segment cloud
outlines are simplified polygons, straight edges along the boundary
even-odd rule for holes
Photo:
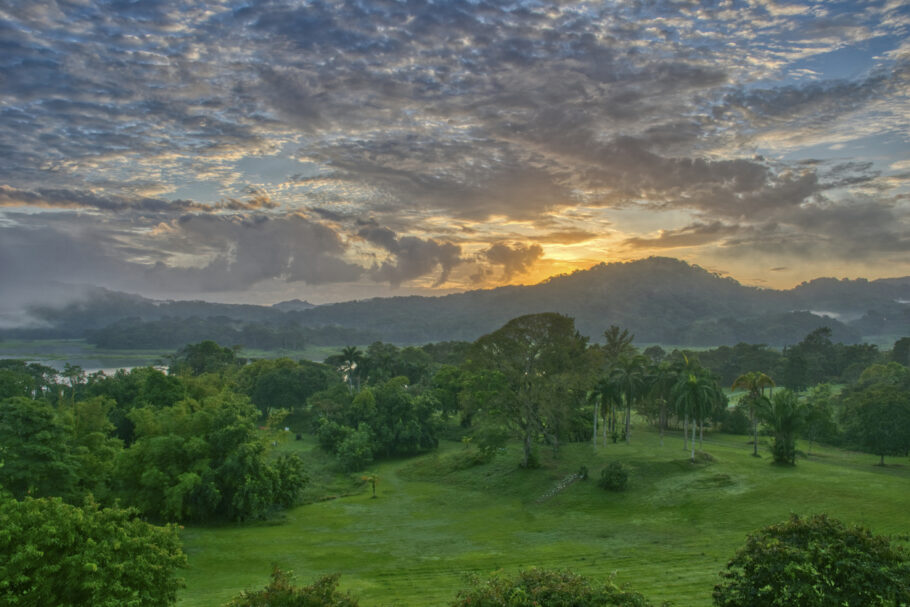
[[[503,279],[508,280],[516,274],[520,274],[529,270],[543,255],[543,248],[538,244],[525,244],[519,243],[512,245],[505,243],[496,243],[481,253],[481,258],[494,265],[503,266]]]
[[[266,280],[327,284],[331,280],[377,280],[399,285],[434,275],[437,286],[465,273],[462,263],[500,267],[506,280],[538,262],[540,244],[591,244],[587,256],[603,255],[595,226],[608,225],[630,250],[670,247],[729,252],[773,250],[868,257],[878,250],[901,255],[906,218],[899,201],[910,182],[905,167],[909,57],[901,5],[752,1],[737,5],[639,1],[593,3],[373,2],[262,0],[195,3],[158,1],[92,0],[76,3],[19,3],[5,7],[0,32],[4,47],[0,82],[0,225],[41,236],[59,232],[72,254],[99,268],[82,274],[123,278],[138,267],[154,284],[242,289]],[[54,217],[93,216],[68,229]]]
[[[367,222],[357,234],[366,241],[383,249],[389,254],[388,258],[372,268],[370,273],[374,280],[387,282],[395,288],[403,283],[430,274],[440,267],[440,273],[433,286],[443,285],[448,279],[453,269],[464,261],[461,256],[461,247],[451,243],[408,236],[398,237],[394,231],[371,222]]]
[[[710,224],[693,224],[677,230],[661,230],[659,235],[653,238],[641,237],[636,237],[625,239],[624,244],[634,249],[661,249],[700,246],[720,241],[739,232],[739,227],[725,225],[720,222],[714,222]]]
[[[1,229],[0,259],[4,260],[0,279],[5,285],[29,282],[33,276],[43,276],[50,280],[99,284],[113,288],[147,292],[152,288],[174,293],[234,291],[247,289],[264,280],[273,279],[317,285],[357,280],[365,272],[363,267],[344,259],[347,247],[340,235],[332,229],[296,214],[275,217],[230,215],[187,214],[174,221],[136,231],[132,218],[120,225],[101,225],[90,217],[62,214],[55,218],[41,216],[41,226],[34,226],[35,216],[17,216],[15,225]]]

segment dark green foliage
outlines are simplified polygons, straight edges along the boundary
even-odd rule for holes
[[[116,508],[101,509],[89,500],[81,508],[65,504],[59,498],[13,500],[0,497],[0,604],[13,606],[98,607],[159,607],[175,604],[179,580],[175,577],[177,569],[186,565],[176,528],[152,526],[138,519],[135,511]]]
[[[338,445],[336,454],[343,470],[350,472],[361,470],[373,461],[375,445],[370,427],[362,422],[356,430],[350,430]]]
[[[510,428],[523,444],[522,467],[529,467],[535,441],[542,433],[554,447],[564,435],[572,407],[584,399],[594,360],[585,348],[587,340],[578,333],[571,318],[552,313],[523,316],[512,320],[500,329],[475,341],[467,367],[471,376],[467,389],[476,403],[480,403],[485,414]]]
[[[806,395],[806,419],[801,433],[809,442],[810,453],[814,442],[823,442],[835,445],[840,440],[839,429],[834,419],[834,405],[835,397],[830,384],[818,384],[810,389]]]
[[[22,397],[16,397],[0,401],[0,467],[0,485],[18,499],[30,494],[34,497],[61,496],[72,498],[78,478],[77,473],[78,463],[71,455],[69,447],[70,432],[49,404]]]
[[[610,491],[621,491],[625,490],[628,484],[629,474],[625,467],[621,463],[614,461],[602,470],[598,485],[603,488]]]
[[[714,604],[720,607],[825,607],[831,606],[866,607],[907,605],[910,600],[910,562],[905,551],[891,544],[887,538],[873,535],[870,531],[861,527],[849,527],[822,514],[805,519],[792,515],[789,521],[767,527],[749,536],[744,547],[740,549],[721,574],[724,581],[713,589]]]
[[[563,571],[540,569],[528,569],[511,578],[496,574],[487,580],[473,579],[470,587],[459,592],[457,600],[452,603],[452,607],[647,607],[652,604],[638,593],[622,590],[611,582],[605,583],[593,582],[570,571]]]
[[[276,567],[272,574],[270,583],[261,591],[242,592],[238,597],[227,603],[224,607],[357,607],[357,600],[348,595],[337,590],[339,574],[324,576],[316,580],[312,585],[300,587],[294,587],[290,574],[281,570]]]
[[[906,455],[910,450],[910,369],[894,362],[884,365],[872,365],[864,371],[856,384],[850,386],[840,395],[843,405],[842,418],[845,428],[846,441],[853,446],[880,456],[880,463],[884,465],[884,455]]]
[[[114,475],[121,498],[148,516],[177,521],[243,520],[264,517],[276,508],[293,505],[306,479],[300,463],[289,460],[268,461],[264,444],[254,429],[258,413],[242,396],[227,392],[200,402],[188,400],[163,409],[139,408],[129,414],[136,426],[136,441],[118,457]]]
[[[350,471],[361,469],[378,456],[412,455],[435,448],[438,444],[439,421],[436,414],[440,405],[430,393],[416,394],[409,386],[405,377],[396,377],[376,386],[363,388],[353,399],[343,393],[337,393],[340,403],[326,393],[320,393],[310,400],[310,406],[321,414],[316,432],[321,448],[338,456],[343,469]]]
[[[770,400],[763,400],[758,410],[759,416],[763,422],[769,426],[773,434],[772,452],[774,463],[795,465],[796,447],[796,439],[806,422],[808,414],[808,410],[795,393],[785,389],[781,389],[775,392]]]
[[[750,434],[752,426],[748,414],[742,405],[726,409],[720,419],[721,427],[722,431],[729,434],[742,435]]]
[[[179,349],[171,358],[171,363],[169,367],[169,373],[177,375],[183,374],[198,375],[206,373],[219,373],[231,367],[242,365],[246,361],[237,357],[233,349],[221,346],[212,340],[205,340],[199,343],[186,345]]]
[[[249,397],[266,418],[272,410],[283,409],[295,411],[303,408],[310,396],[329,387],[331,383],[339,381],[335,373],[329,366],[307,361],[295,362],[287,358],[259,360],[244,366],[239,372],[236,380],[238,389]]]
[[[900,364],[910,367],[910,337],[903,337],[896,341],[891,352],[891,360]]]

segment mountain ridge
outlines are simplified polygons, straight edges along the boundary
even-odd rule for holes
[[[348,329],[347,338],[379,339],[394,343],[420,343],[456,340],[470,341],[499,327],[515,316],[541,312],[558,312],[573,317],[580,332],[596,339],[612,323],[629,329],[640,343],[664,343],[697,346],[731,345],[742,341],[780,345],[794,343],[819,326],[830,326],[835,340],[851,343],[868,336],[910,334],[910,306],[900,301],[910,301],[910,277],[873,280],[819,277],[784,291],[743,285],[734,279],[672,257],[654,257],[628,262],[603,263],[568,274],[554,276],[534,285],[512,285],[437,296],[404,296],[380,297],[314,306],[296,299],[269,306],[212,303],[201,301],[160,301],[102,289],[91,292],[87,299],[62,306],[38,306],[29,310],[49,331],[75,338],[118,322],[150,323],[173,319],[212,319],[240,330],[241,325],[296,326],[312,329],[335,327]]]

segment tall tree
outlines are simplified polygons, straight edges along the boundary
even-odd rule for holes
[[[631,356],[636,354],[636,349],[632,344],[634,337],[627,329],[623,329],[615,325],[611,325],[604,333],[605,343],[602,348],[608,364],[612,363],[622,356]]]
[[[716,382],[705,370],[693,366],[681,372],[673,389],[674,402],[678,413],[692,420],[691,453],[691,460],[695,462],[695,443],[696,427],[703,422],[718,397],[719,388]]]
[[[758,457],[758,451],[757,428],[758,420],[757,413],[758,409],[766,399],[764,392],[765,388],[773,389],[775,385],[774,381],[767,375],[758,371],[751,371],[738,376],[731,386],[732,391],[743,389],[747,390],[747,395],[744,397],[750,413],[750,418],[753,428],[753,456]]]
[[[522,466],[527,467],[531,462],[534,443],[547,424],[547,416],[557,413],[547,405],[561,404],[552,396],[564,388],[564,381],[582,380],[585,369],[586,338],[582,337],[575,328],[573,319],[554,313],[544,313],[524,316],[512,320],[498,330],[480,338],[475,342],[469,365],[477,369],[485,369],[501,376],[503,389],[491,403],[499,417],[514,431],[523,444]]]
[[[608,372],[609,379],[615,386],[617,391],[622,397],[625,409],[624,424],[624,437],[626,442],[630,443],[631,433],[631,414],[633,405],[643,393],[646,385],[646,371],[647,359],[643,356],[635,354],[631,355],[621,354],[610,366]]]

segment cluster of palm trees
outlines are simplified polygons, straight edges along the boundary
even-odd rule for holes
[[[631,343],[633,335],[612,325],[605,333],[606,342],[604,346],[605,372],[587,396],[594,406],[594,431],[592,439],[596,447],[600,433],[604,446],[610,436],[615,441],[622,437],[628,443],[631,439],[631,409],[647,410],[659,425],[661,445],[670,416],[674,416],[683,425],[684,445],[694,462],[696,434],[701,448],[706,420],[717,418],[727,407],[727,398],[715,375],[684,355],[681,359],[656,362],[638,353]],[[774,462],[795,464],[795,443],[797,434],[808,419],[808,409],[793,392],[786,390],[772,391],[776,383],[764,372],[752,371],[739,376],[731,387],[732,391],[745,390],[742,402],[748,409],[753,431],[753,455],[758,456],[758,422],[762,422],[771,428],[774,438],[772,448]]]
[[[656,415],[662,444],[667,423],[671,415],[683,422],[685,446],[694,462],[696,434],[698,430],[702,442],[705,421],[726,407],[726,397],[713,374],[685,356],[678,360],[657,363],[638,353],[631,344],[632,336],[615,326],[605,331],[606,343],[603,349],[606,362],[604,374],[587,395],[594,406],[594,430],[593,441],[596,447],[598,439],[598,421],[604,445],[609,434],[614,441],[618,439],[620,423],[625,442],[631,441],[631,415],[633,407],[647,408]],[[688,433],[691,426],[691,441]]]

